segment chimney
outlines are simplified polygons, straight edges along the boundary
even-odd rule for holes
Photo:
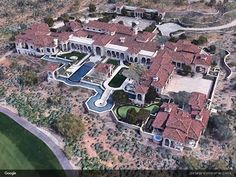
[[[136,24],[134,27],[133,25],[133,30],[136,36],[138,34],[138,30],[139,30]]]
[[[164,50],[165,45],[163,44],[161,44],[161,50]]]
[[[58,46],[58,39],[56,37],[53,41],[55,46]]]
[[[172,109],[168,106],[169,107],[165,107],[164,111],[170,113]]]
[[[123,43],[125,42],[125,37],[120,37],[120,42]]]

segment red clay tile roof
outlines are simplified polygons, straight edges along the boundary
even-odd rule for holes
[[[177,48],[177,51],[180,52],[186,52],[193,53],[195,54],[200,53],[201,49],[197,46],[193,44],[189,41],[183,40],[179,40],[179,42],[178,40],[176,44]]]
[[[205,94],[197,92],[193,92],[192,91],[191,96],[188,103],[191,107],[192,110],[194,111],[198,111],[202,110],[205,106],[207,101],[207,96]]]
[[[177,141],[181,143],[187,143],[189,139],[199,140],[201,134],[206,127],[210,116],[210,112],[208,109],[204,108],[206,103],[207,102],[201,102],[203,108],[199,111],[195,113],[203,119],[199,120],[198,120],[191,116],[192,112],[188,112],[184,110],[178,108],[178,106],[172,103],[164,103],[161,107],[160,111],[158,113],[152,125],[154,127],[152,128],[164,129],[163,136],[164,138],[168,138]],[[193,101],[198,94],[202,96],[202,94],[194,92],[191,96],[190,100]]]
[[[147,32],[141,32],[143,33],[138,33],[136,40],[140,42],[146,42],[154,40],[152,39],[157,35],[155,33]]]
[[[172,55],[171,53],[172,51],[166,49],[159,51],[159,52],[156,57],[152,59],[152,63],[149,70],[147,70],[141,77],[141,81],[140,79],[141,84],[148,85],[150,84],[155,87],[158,88],[164,87],[167,81],[174,69],[174,67],[172,63]],[[158,78],[155,80],[153,80],[154,77]]]
[[[88,32],[87,32],[83,30],[79,30],[75,32],[73,32],[74,37],[75,36],[78,37],[87,37],[88,36]]]
[[[153,128],[164,129],[165,125],[169,115],[167,112],[158,112],[158,113],[153,123],[152,122],[152,126]]]
[[[200,54],[196,54],[193,61],[193,64],[198,65],[210,66],[212,62],[212,56],[208,55]]]
[[[59,42],[64,42],[69,40],[69,36],[73,33],[67,32],[64,32],[60,33],[56,33],[58,34],[58,38]]]
[[[107,35],[103,35],[97,34],[93,36],[94,43],[92,44],[96,45],[104,47],[104,46],[110,42],[113,38],[113,36]]]
[[[23,33],[16,36],[16,42],[22,42],[34,44],[37,47],[54,47],[54,38],[48,34],[50,34],[50,31],[48,25],[43,23],[39,23],[41,24],[34,24],[31,28],[27,30]]]
[[[82,29],[82,27],[81,23],[79,23],[75,21],[71,21],[68,23],[69,27],[73,30],[71,31],[75,31],[74,32]]]
[[[138,85],[135,86],[135,92],[137,93],[146,94],[148,91],[149,87],[147,87],[143,85],[138,84]]]
[[[181,131],[177,129],[169,128],[165,128],[163,133],[163,137],[173,140],[174,140],[183,144],[185,143],[186,139],[186,134]]]

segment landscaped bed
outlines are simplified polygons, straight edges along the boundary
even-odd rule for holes
[[[108,64],[112,64],[116,66],[116,67],[120,65],[120,61],[111,59],[109,59],[105,62]]]
[[[116,111],[117,111],[118,116],[121,118],[125,118],[127,117],[127,113],[129,109],[134,108],[136,108],[134,109],[138,112],[141,108],[137,106],[131,105],[125,105],[127,106],[122,106],[118,107]],[[150,105],[144,108],[144,109],[149,110],[151,114],[155,114],[159,109],[159,105],[157,104],[154,104]]]
[[[1,151],[0,160],[0,169],[10,169],[8,170],[23,169],[31,170],[46,169],[51,170],[62,169],[57,159],[50,149],[40,140],[32,134],[23,128],[4,114],[0,113],[0,147]]]
[[[113,78],[108,85],[111,87],[115,88],[119,88],[123,83],[126,79],[126,77],[122,75],[122,73],[125,68],[124,68],[120,70]]]
[[[72,56],[75,56],[79,58],[76,60],[80,60],[83,59],[86,55],[86,54],[78,52],[73,52],[75,51],[68,53],[60,55],[59,57],[62,57],[67,59],[71,59]]]

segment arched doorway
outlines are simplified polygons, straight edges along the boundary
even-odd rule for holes
[[[97,55],[101,55],[101,48],[100,47],[96,47],[96,53]]]
[[[107,54],[110,58],[111,57],[111,53],[108,49]]]

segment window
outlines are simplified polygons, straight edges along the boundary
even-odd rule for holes
[[[164,145],[166,146],[170,146],[168,145],[170,144],[168,139],[165,139]]]
[[[142,101],[142,95],[140,94],[138,94],[137,97],[139,101]]]
[[[141,60],[141,64],[142,62],[144,64],[146,61],[147,60],[143,57]]]
[[[50,52],[50,48],[45,49],[48,51],[46,52]]]

